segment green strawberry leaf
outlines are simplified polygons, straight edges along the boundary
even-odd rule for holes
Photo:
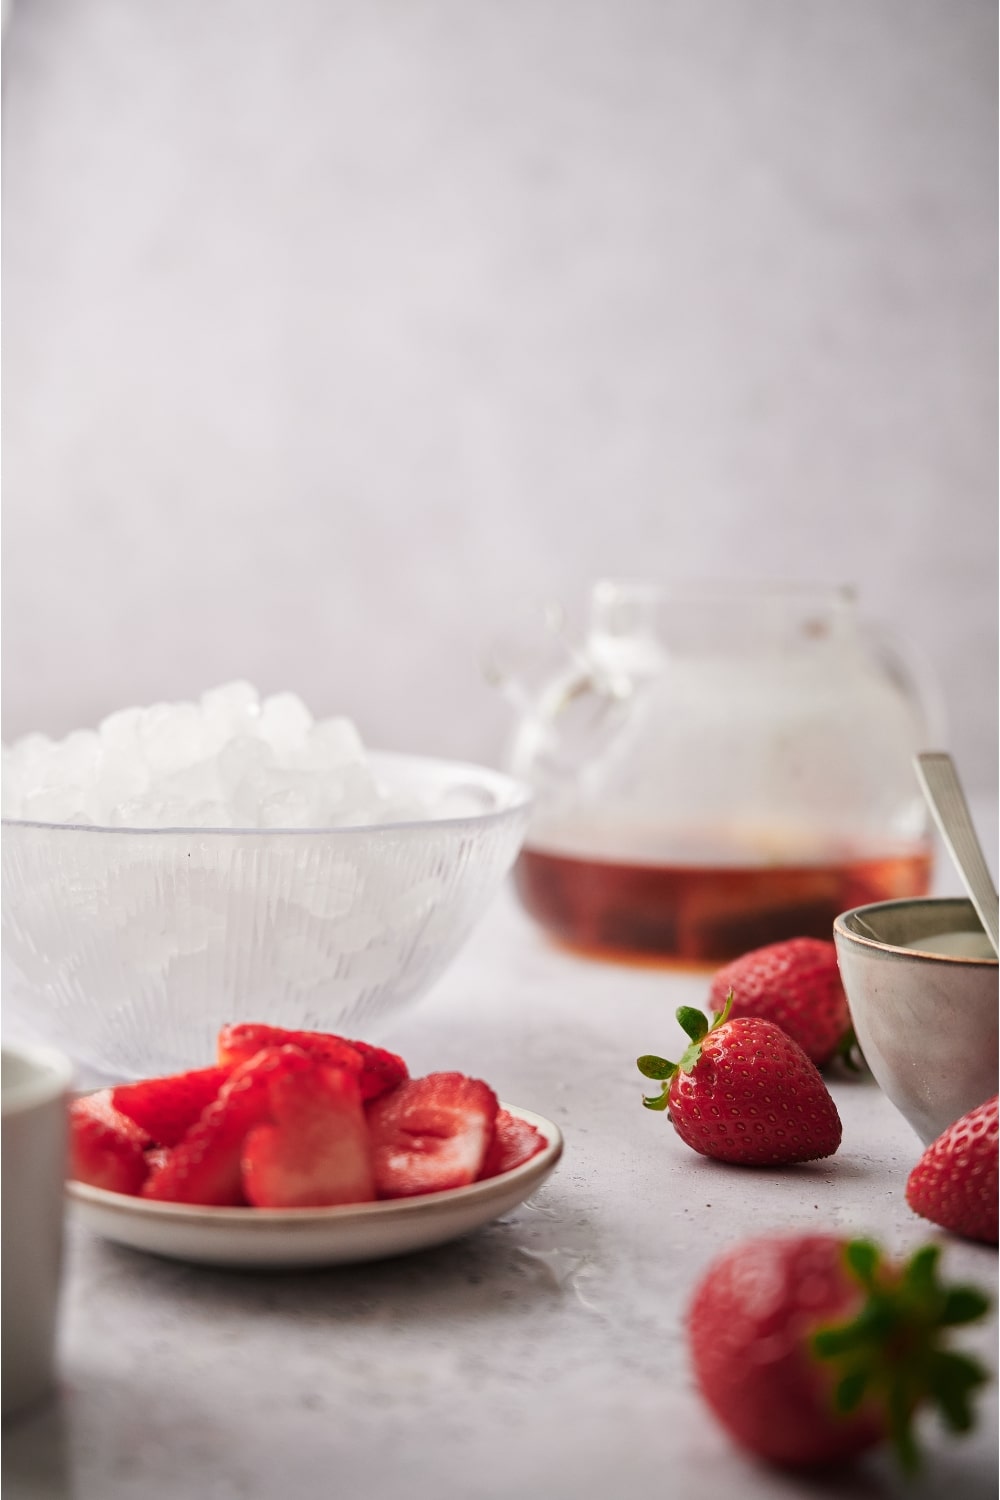
[[[637,1066],[639,1070],[645,1077],[656,1080],[669,1080],[677,1070],[677,1064],[668,1061],[655,1055],[642,1055],[637,1060]]]
[[[885,1332],[884,1326],[880,1326],[878,1310],[867,1306],[851,1322],[819,1330],[813,1337],[813,1348],[822,1358],[833,1359],[850,1352],[864,1349]]]
[[[856,1410],[860,1405],[871,1383],[870,1371],[863,1367],[858,1367],[847,1372],[840,1380],[835,1390],[834,1397],[835,1408],[840,1413],[846,1415]]]
[[[973,1413],[969,1396],[986,1381],[985,1373],[975,1361],[952,1351],[945,1351],[937,1354],[931,1363],[929,1372],[932,1390],[946,1424],[951,1431],[961,1433],[970,1430],[973,1424]]]
[[[733,994],[730,990],[725,1006],[710,1027],[703,1013],[694,1008],[683,1006],[677,1009],[676,1018],[691,1040],[679,1063],[674,1063],[652,1054],[646,1054],[637,1059],[637,1067],[644,1076],[668,1082],[678,1070],[690,1075],[700,1059],[704,1040],[722,1027],[727,1021],[733,1004]],[[658,1110],[667,1109],[667,1090],[666,1085],[662,1096],[644,1097],[643,1102],[647,1108]]]
[[[658,1111],[663,1111],[667,1109],[669,1102],[669,1090],[666,1086],[660,1095],[652,1096],[643,1096],[642,1102],[645,1107],[651,1110]]]
[[[929,1244],[920,1248],[913,1254],[904,1271],[903,1281],[906,1288],[917,1300],[932,1300],[938,1292],[937,1281],[937,1269],[940,1256],[940,1247],[935,1244]]]
[[[975,1288],[962,1286],[953,1288],[946,1292],[940,1315],[941,1326],[957,1326],[976,1321],[988,1311],[989,1301]]]
[[[688,1037],[693,1041],[698,1042],[706,1035],[709,1029],[709,1023],[702,1011],[689,1006],[680,1006],[675,1014],[677,1020]]]
[[[723,1010],[717,1014],[710,1027],[702,1013],[689,1007],[680,1007],[676,1013],[677,1020],[691,1038],[690,1044],[683,1055],[678,1066],[679,1070],[690,1075],[701,1058],[704,1041],[722,1028],[728,1022],[734,999],[734,991],[730,990]]]
[[[912,1430],[911,1419],[912,1415],[907,1389],[902,1381],[890,1386],[887,1396],[887,1409],[889,1438],[903,1473],[909,1476],[915,1474],[919,1468],[919,1453]]]
[[[848,1265],[858,1280],[867,1288],[872,1288],[880,1257],[880,1253],[877,1246],[870,1241],[854,1240],[847,1245],[845,1253]]]
[[[884,1261],[877,1246],[861,1239],[844,1246],[845,1268],[864,1291],[865,1301],[854,1318],[817,1329],[810,1342],[815,1355],[831,1367],[834,1408],[842,1414],[856,1409],[862,1401],[881,1407],[887,1431],[902,1470],[909,1475],[918,1467],[918,1453],[913,1430],[914,1417],[923,1406],[935,1406],[946,1428],[957,1433],[968,1431],[974,1419],[971,1397],[989,1378],[978,1362],[945,1346],[949,1329],[977,1320],[989,1307],[988,1299],[974,1286],[943,1286],[937,1273],[941,1246],[932,1243],[919,1248],[902,1268]]]

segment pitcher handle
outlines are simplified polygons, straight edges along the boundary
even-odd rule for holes
[[[902,639],[896,629],[882,619],[865,621],[864,633],[887,674],[908,701],[914,705],[922,720],[923,746],[943,747],[948,744],[949,725],[944,693],[936,671],[926,654],[909,642]]]
[[[535,717],[549,685],[556,680],[573,680],[578,693],[585,686],[590,670],[585,654],[568,636],[566,611],[559,602],[553,600],[534,601],[521,611],[522,619],[512,630],[493,639],[480,661],[481,671],[487,683],[498,690],[520,715]]]

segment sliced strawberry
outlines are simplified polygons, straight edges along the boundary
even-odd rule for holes
[[[208,1068],[117,1086],[112,1092],[112,1099],[116,1108],[147,1131],[152,1140],[160,1145],[171,1146],[179,1142],[209,1104],[213,1102],[233,1070],[230,1066]]]
[[[144,1148],[151,1144],[147,1133],[114,1107],[110,1088],[73,1100],[70,1106],[70,1176],[77,1181],[108,1190],[135,1195],[139,1192],[148,1171]]]
[[[314,1062],[309,1072],[279,1073],[272,1078],[268,1089],[272,1122],[255,1126],[245,1139],[241,1156],[245,1197],[255,1207],[278,1208],[321,1206],[372,1201],[375,1195],[371,1163],[371,1147],[357,1075],[344,1069],[329,1068]]]
[[[269,1082],[275,1075],[308,1072],[312,1064],[300,1050],[290,1046],[264,1049],[233,1071],[217,1096],[178,1144],[169,1149],[166,1160],[151,1172],[142,1189],[143,1196],[158,1200],[220,1206],[238,1206],[246,1202],[242,1184],[241,1157],[244,1141],[250,1129],[270,1119]]]
[[[261,1050],[286,1045],[293,1045],[310,1055],[318,1051],[322,1052],[327,1062],[359,1074],[363,1064],[360,1051],[345,1039],[322,1033],[282,1028],[262,1023],[241,1023],[224,1026],[219,1033],[217,1044],[218,1063],[222,1066],[232,1066],[248,1061]]]
[[[348,1044],[362,1055],[363,1066],[359,1081],[363,1100],[368,1101],[388,1093],[409,1077],[409,1070],[402,1057],[376,1046],[361,1041],[353,1040]]]
[[[546,1140],[534,1126],[501,1108],[497,1112],[492,1138],[479,1176],[480,1180],[496,1176],[528,1161],[545,1148]]]
[[[363,1100],[373,1099],[389,1091],[408,1077],[408,1069],[403,1059],[381,1048],[322,1032],[286,1029],[262,1023],[243,1023],[224,1026],[218,1036],[218,1060],[221,1065],[232,1065],[246,1061],[264,1047],[294,1045],[311,1056],[317,1056],[334,1066],[357,1073]]]
[[[369,1105],[367,1113],[372,1139],[375,1180],[379,1198],[394,1198],[455,1188],[477,1180],[492,1138],[498,1106],[495,1094],[484,1082],[456,1073],[439,1073],[402,1082],[391,1092]]]

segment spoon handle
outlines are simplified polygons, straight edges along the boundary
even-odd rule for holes
[[[1000,952],[1000,917],[997,893],[970,816],[969,809],[951,756],[943,752],[924,752],[915,757],[914,766],[929,805],[941,834],[994,950]]]

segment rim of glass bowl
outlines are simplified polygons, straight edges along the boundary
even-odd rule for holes
[[[417,763],[427,767],[450,768],[459,773],[467,773],[470,779],[483,777],[505,785],[509,792],[508,798],[501,806],[480,812],[440,817],[420,817],[352,824],[299,827],[236,827],[177,825],[151,827],[131,825],[85,824],[4,817],[0,822],[3,828],[29,827],[87,834],[135,835],[147,836],[163,834],[230,835],[235,837],[304,835],[315,836],[363,836],[378,832],[418,828],[466,826],[480,828],[505,819],[512,813],[529,810],[534,798],[533,789],[524,781],[482,764],[445,758],[386,751],[369,751],[368,762],[380,763],[397,762]]]

